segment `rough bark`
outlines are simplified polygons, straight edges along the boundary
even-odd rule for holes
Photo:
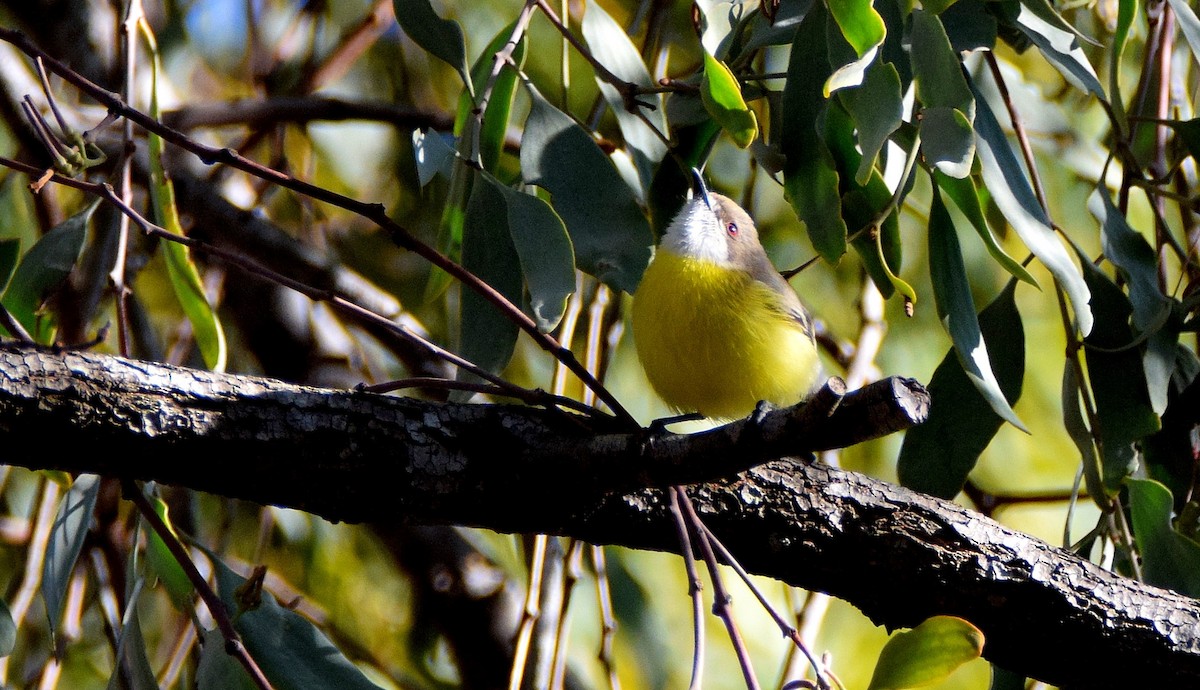
[[[303,509],[333,520],[387,524],[465,524],[503,531],[566,534],[596,543],[670,551],[678,549],[661,488],[635,488],[696,481],[688,490],[705,521],[751,571],[847,599],[882,626],[910,626],[933,614],[953,614],[972,620],[987,635],[986,657],[1010,669],[1058,684],[1086,687],[1185,687],[1200,682],[1200,606],[1189,598],[1132,581],[956,505],[850,472],[789,459],[762,462],[839,443],[874,425],[922,415],[919,388],[897,379],[841,398],[832,389],[807,406],[767,412],[704,434],[626,433],[606,422],[522,406],[441,404],[363,393],[291,386],[267,379],[224,375],[84,353],[64,353],[0,346],[0,422],[13,464],[155,480],[250,500]]]

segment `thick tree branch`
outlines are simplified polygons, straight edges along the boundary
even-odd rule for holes
[[[921,419],[921,395],[901,379],[847,394],[827,417],[836,390],[806,406],[770,412],[702,434],[625,434],[564,413],[510,406],[438,404],[362,393],[290,386],[271,380],[209,373],[91,354],[59,353],[0,346],[0,420],[12,463],[161,481],[260,502],[296,507],[338,521],[476,524],[498,530],[567,534],[598,543],[673,551],[677,548],[663,491],[635,486],[719,479],[688,490],[705,521],[752,571],[844,598],[887,627],[912,625],[933,614],[967,617],[986,633],[988,659],[1049,682],[1087,687],[1189,687],[1200,681],[1200,608],[1194,600],[1125,579],[952,503],[917,494],[858,474],[786,459],[734,473],[784,454],[811,451],[840,440],[822,429],[849,429],[869,413]],[[54,453],[15,450],[45,447],[52,440]],[[1063,663],[1072,659],[1103,659],[1104,663]]]

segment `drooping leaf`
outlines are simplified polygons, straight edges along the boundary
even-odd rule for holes
[[[1137,459],[1134,444],[1160,428],[1160,421],[1150,403],[1140,352],[1134,342],[1135,336],[1129,325],[1132,309],[1127,297],[1113,281],[1089,261],[1082,260],[1084,275],[1092,296],[1092,310],[1095,316],[1095,327],[1085,340],[1085,355],[1102,444],[1104,481],[1109,490],[1115,490],[1123,479],[1137,467]]]
[[[548,102],[532,85],[528,85],[533,105],[525,125],[521,151],[522,172],[527,183],[539,186],[550,192],[552,206],[564,222],[570,235],[578,267],[618,290],[632,293],[649,261],[653,240],[648,221],[642,212],[631,189],[621,178],[613,165],[583,128]]]
[[[983,241],[990,255],[1014,277],[1035,287],[1040,290],[1040,286],[1034,278],[1024,267],[1005,252],[996,239],[987,223],[974,181],[971,177],[955,178],[935,171],[934,179],[939,189],[952,199]]]
[[[32,246],[18,264],[3,296],[3,304],[22,325],[41,342],[48,343],[52,336],[53,329],[46,323],[40,329],[38,311],[44,302],[66,279],[77,262],[85,242],[92,216],[99,203],[98,198],[80,212],[72,216],[48,232]]]
[[[413,131],[412,142],[418,177],[419,186],[424,187],[437,175],[441,175],[447,179],[451,178],[455,156],[455,150],[440,133],[429,129],[419,129]]]
[[[862,156],[855,175],[855,182],[860,185],[866,184],[879,152],[889,137],[901,124],[903,115],[903,105],[898,72],[892,64],[876,62],[866,71],[862,84],[857,88],[840,91],[839,97],[857,126]]]
[[[1053,26],[1028,10],[1028,6],[1023,4],[1021,13],[1018,18],[1018,24],[1022,30],[1038,48],[1046,59],[1073,85],[1083,91],[1104,99],[1105,94],[1092,66],[1078,44],[1075,33]]]
[[[1004,422],[965,373],[960,359],[952,347],[937,367],[928,386],[931,402],[929,418],[925,423],[907,431],[897,463],[901,484],[915,490],[949,499],[957,495],[980,456]],[[992,357],[992,367],[1006,400],[1014,402],[1020,397],[1025,367],[1025,348],[1023,324],[1015,303],[1015,281],[1010,281],[1006,287],[979,315],[979,325]]]
[[[16,238],[0,239],[0,294],[3,294],[4,290],[7,286],[16,268],[20,254],[20,241],[17,237]]]
[[[1070,300],[1078,328],[1086,336],[1092,329],[1093,317],[1089,304],[1090,294],[1081,272],[1051,228],[1049,218],[1038,202],[1026,176],[999,124],[986,101],[976,92],[977,111],[975,120],[976,144],[985,184],[993,199],[1015,231],[1030,250],[1049,270]]]
[[[1191,51],[1193,60],[1200,62],[1200,19],[1186,0],[1167,0],[1175,15],[1185,39]]]
[[[270,593],[264,591],[259,606],[241,611],[236,590],[246,581],[217,559],[213,559],[218,593],[235,620],[234,624],[247,649],[275,690],[308,690],[314,688],[336,688],[340,690],[379,690],[330,641],[316,626],[299,614],[280,605]],[[220,653],[224,654],[223,638],[218,634],[205,636],[210,643],[215,642]],[[213,672],[224,679],[238,676],[233,672],[214,667]],[[229,686],[211,686],[241,688],[240,683]]]
[[[748,108],[742,96],[740,85],[728,67],[706,52],[704,58],[704,69],[701,84],[701,97],[706,109],[717,123],[727,132],[739,148],[747,148],[758,135],[757,119],[753,111]]]
[[[521,40],[513,49],[511,56],[513,64],[506,62],[501,68],[492,89],[478,134],[478,155],[483,169],[495,175],[498,169],[507,134],[518,82],[518,70],[523,67],[526,53],[526,40]],[[515,21],[500,30],[481,54],[472,67],[471,72],[473,83],[483,85],[487,83],[497,54],[505,47],[515,28]],[[464,87],[459,99],[453,132],[469,144],[475,143],[475,131],[468,126],[476,109],[475,97],[470,88]],[[468,159],[474,155],[474,151],[466,151]]]
[[[1065,362],[1061,393],[1061,399],[1065,429],[1080,453],[1085,483],[1088,493],[1098,505],[1106,500],[1100,497],[1107,497],[1116,491],[1107,486],[1104,480],[1102,463],[1098,455],[1093,435],[1084,419],[1081,407],[1082,382],[1073,359],[1067,358]]]
[[[1010,406],[992,369],[988,350],[980,328],[955,226],[935,186],[932,196],[928,234],[930,274],[937,311],[952,340],[965,372],[996,414],[1023,431],[1028,431]]]
[[[919,128],[924,156],[939,170],[952,177],[960,178],[970,174],[975,148],[972,124],[975,114],[974,98],[963,76],[961,62],[954,50],[939,18],[931,12],[914,9],[912,35],[912,67],[917,86],[917,96],[923,106]]]
[[[17,630],[10,610],[6,602],[0,599],[0,657],[6,657],[11,654],[15,646]]]
[[[158,533],[147,527],[147,562],[151,570],[165,587],[172,602],[182,611],[189,611],[193,592],[193,586],[182,568]],[[156,512],[173,534],[174,528],[171,522],[167,504],[158,496],[148,497]]]
[[[532,314],[540,330],[547,332],[553,329],[562,317],[568,297],[575,291],[574,258],[570,238],[561,219],[547,203],[538,197],[516,191],[485,174],[483,179],[504,197],[507,212],[507,224],[528,290]]]
[[[126,595],[126,605],[119,634],[116,657],[121,660],[115,667],[107,686],[108,690],[158,690],[159,686],[146,651],[147,643],[141,629],[137,608],[137,603],[143,588],[144,580],[134,572],[133,565],[136,559],[130,559],[126,574],[130,577]]]
[[[919,128],[921,136],[922,152],[926,160],[940,172],[951,178],[965,178],[970,174],[975,152],[973,128],[963,113],[954,108],[944,107],[930,107],[922,110]]]
[[[1127,126],[1125,107],[1125,101],[1120,88],[1120,67],[1130,30],[1137,15],[1139,4],[1138,0],[1118,0],[1118,8],[1117,19],[1109,49],[1109,89],[1111,97],[1109,103],[1116,117],[1121,131],[1120,135],[1124,137],[1124,131]]]
[[[1150,584],[1171,589],[1191,597],[1200,597],[1200,545],[1178,532],[1172,523],[1173,509],[1173,497],[1166,487],[1154,480],[1129,478],[1125,482],[1129,492],[1130,511],[1135,540],[1142,560],[1142,571],[1145,581]]]
[[[860,59],[883,42],[887,32],[886,26],[881,16],[875,10],[870,0],[827,0],[827,5],[830,13],[840,29],[845,39],[854,49]]]
[[[41,588],[46,607],[51,633],[55,634],[62,614],[73,569],[81,551],[90,526],[100,486],[100,477],[88,474],[80,474],[61,500],[46,548],[45,560],[43,564]]]
[[[499,292],[515,305],[520,305],[522,298],[521,264],[514,247],[508,223],[508,209],[504,195],[493,185],[486,183],[483,172],[477,172],[465,218],[462,257],[463,266]],[[495,306],[473,290],[463,289],[461,297],[459,352],[463,357],[491,373],[499,372],[507,365],[513,354],[518,334],[518,326]]]
[[[818,136],[816,127],[827,102],[823,94],[824,84],[831,71],[828,67],[825,12],[822,3],[815,3],[801,22],[792,46],[783,98],[784,129],[781,140],[782,150],[786,157],[784,172],[785,195],[800,219],[804,222],[815,249],[827,262],[836,263],[845,252],[847,245],[847,226],[841,215],[841,195],[838,176],[826,145]]]
[[[224,371],[227,357],[227,346],[224,332],[215,310],[208,300],[198,269],[193,261],[188,247],[175,241],[168,241],[161,244],[168,275],[174,294],[191,325],[194,339],[206,366],[213,371]],[[164,168],[163,159],[164,144],[161,136],[148,132],[148,146],[150,169],[150,196],[155,222],[173,235],[183,237],[185,233],[178,214],[173,183]],[[139,21],[139,28],[151,51],[151,87],[150,114],[157,119],[161,117],[158,96],[158,76],[161,70],[155,39],[148,23]]]
[[[662,94],[639,95],[638,100],[647,102],[654,108],[640,107],[640,114],[629,112],[620,93],[610,84],[597,76],[596,81],[601,93],[614,114],[638,171],[642,186],[648,187],[656,164],[662,160],[667,151],[667,147],[660,135],[665,135],[668,131]],[[611,72],[625,81],[644,87],[654,86],[654,82],[637,47],[631,41],[627,32],[598,3],[589,3],[581,23],[582,33],[594,57]]]
[[[868,690],[901,690],[929,685],[945,679],[962,665],[979,657],[983,652],[984,636],[980,630],[965,620],[951,616],[935,616],[925,620],[914,629],[895,633],[881,651]]]
[[[1156,254],[1147,241],[1131,227],[1112,202],[1107,189],[1101,185],[1090,200],[1089,207],[1101,223],[1101,242],[1105,256],[1117,267],[1128,285],[1133,321],[1140,334],[1146,337],[1146,350],[1143,357],[1143,366],[1152,407],[1160,416],[1166,409],[1171,376],[1174,369],[1177,334],[1164,327],[1172,312],[1172,303],[1159,289]]]
[[[938,14],[955,53],[979,50],[992,50],[995,46],[998,33],[998,26],[995,16],[988,11],[988,4],[981,0],[959,0]]]
[[[457,71],[469,91],[473,92],[473,87],[467,67],[465,42],[462,29],[456,21],[443,19],[435,13],[428,0],[393,0],[395,15],[400,26],[414,42],[429,53],[445,62]]]
[[[1020,5],[1021,13],[1032,15],[1051,27],[1064,32],[1072,33],[1078,38],[1094,45],[1100,44],[1083,34],[1073,25],[1062,17],[1053,6],[1049,0],[1021,0]]]

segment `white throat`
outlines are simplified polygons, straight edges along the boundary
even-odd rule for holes
[[[693,198],[680,211],[671,222],[661,243],[660,249],[683,257],[706,261],[721,265],[728,265],[730,261],[729,242],[717,217],[700,198]]]

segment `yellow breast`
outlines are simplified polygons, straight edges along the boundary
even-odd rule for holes
[[[817,354],[811,338],[796,321],[779,308],[779,299],[769,288],[743,272],[661,250],[647,269],[633,300],[632,323],[636,348],[648,378],[661,399],[680,412],[698,412],[711,418],[732,419],[750,414],[760,399],[782,406],[794,404],[806,396],[816,381],[818,371]]]

